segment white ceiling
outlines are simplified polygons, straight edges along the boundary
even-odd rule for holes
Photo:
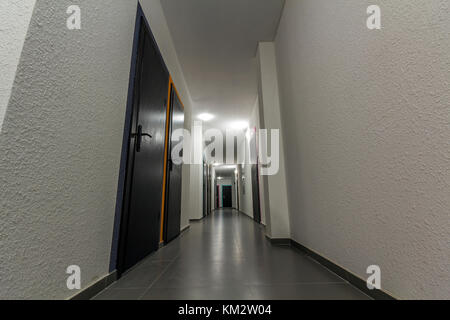
[[[177,52],[194,104],[194,119],[198,114],[207,112],[217,116],[207,125],[222,129],[226,128],[230,122],[237,120],[248,120],[252,108],[255,104],[257,93],[257,69],[255,55],[258,41],[273,41],[283,7],[284,0],[161,0],[162,5],[175,45]]]

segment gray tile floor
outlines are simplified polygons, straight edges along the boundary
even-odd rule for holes
[[[152,299],[161,300],[202,300],[281,299],[285,300],[308,299],[370,299],[366,295],[330,271],[295,249],[289,247],[275,246],[265,239],[263,227],[253,222],[250,218],[233,210],[220,210],[202,221],[192,223],[191,228],[180,237],[150,256],[93,299],[102,300]]]

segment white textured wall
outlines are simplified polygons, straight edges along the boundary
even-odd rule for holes
[[[283,123],[285,141],[292,238],[327,257],[365,279],[366,266],[377,263],[382,269],[382,287],[399,298],[450,298],[450,91],[450,3],[446,0],[378,0],[382,10],[382,31],[369,31],[366,27],[366,7],[374,1],[287,0],[276,41]]]
[[[25,0],[21,1],[13,0],[2,0],[0,3],[0,69],[1,73],[0,82],[0,132],[1,134],[4,117],[10,96],[17,68],[33,10],[36,0]]]
[[[189,205],[189,219],[197,220],[203,218],[203,194],[202,190],[203,180],[203,172],[202,165],[194,164],[190,164],[190,174],[189,197],[190,198]]]
[[[108,273],[125,110],[126,104],[137,1],[79,1],[82,11],[82,30],[68,31],[65,25],[67,7],[74,2],[65,0],[59,1],[42,0],[37,2],[23,50],[0,137],[0,206],[1,210],[0,239],[0,298],[34,298],[53,299],[66,298],[76,293],[66,288],[66,266],[73,264],[81,266],[83,287]],[[151,23],[155,37],[186,105],[190,105],[190,98],[180,79],[179,67],[164,18],[158,13],[159,1],[146,0],[144,9],[147,13],[151,12]]]
[[[81,4],[83,11],[82,30],[70,31],[65,26],[69,1],[37,1],[6,114],[0,139],[1,192],[0,205],[3,220],[0,226],[1,241],[0,298],[64,298],[74,294],[66,288],[66,267],[72,264],[80,265],[83,287],[108,273],[123,128],[136,6],[117,1],[98,11],[98,3],[86,1]]]
[[[189,197],[189,219],[197,220],[203,217],[203,164],[189,164],[190,174]],[[191,159],[192,163],[198,162],[202,162],[203,148],[203,139],[201,127],[203,122],[193,119],[190,130],[191,134],[191,151]],[[195,130],[194,126],[201,129]]]
[[[272,129],[278,129],[280,137],[279,144],[279,169],[277,173],[272,175],[263,176],[261,180],[265,181],[264,184],[267,191],[264,196],[268,202],[265,206],[265,216],[267,223],[267,235],[271,238],[290,238],[290,232],[289,209],[287,194],[283,138],[285,131],[281,123],[278,80],[274,44],[271,42],[261,42],[258,46],[257,57],[259,72],[259,99],[258,97],[260,112],[262,119],[261,127],[268,130],[268,142],[272,139],[270,133]],[[269,149],[269,156],[272,151]]]

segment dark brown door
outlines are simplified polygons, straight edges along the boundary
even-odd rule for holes
[[[160,236],[160,219],[163,182],[165,137],[166,113],[166,104],[169,76],[166,68],[151,34],[143,21],[140,27],[139,45],[136,68],[136,80],[133,95],[133,107],[124,199],[124,211],[122,217],[118,266],[119,274],[133,266],[152,252],[158,249]]]
[[[171,87],[171,102],[170,115],[169,136],[168,159],[167,173],[166,206],[164,222],[165,227],[164,240],[166,243],[177,237],[180,233],[181,206],[182,184],[182,163],[175,163],[172,159],[172,152],[175,146],[180,142],[171,140],[172,134],[175,130],[184,129],[184,112],[182,104],[173,86]]]

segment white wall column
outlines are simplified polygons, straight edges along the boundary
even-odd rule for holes
[[[269,133],[268,139],[270,142],[270,129],[280,129],[279,152],[279,170],[277,174],[269,176],[262,176],[260,180],[263,187],[266,191],[264,196],[265,200],[264,203],[266,212],[267,236],[271,238],[290,238],[289,210],[288,206],[284,157],[284,149],[282,137],[283,133],[280,114],[280,108],[276,61],[274,46],[273,42],[261,42],[258,47],[257,57],[259,66],[259,105],[261,125],[261,129],[267,129]]]

